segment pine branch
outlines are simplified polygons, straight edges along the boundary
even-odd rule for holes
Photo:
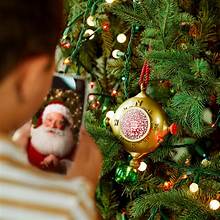
[[[145,1],[141,1],[141,3],[140,3],[143,8],[143,11],[145,11],[146,16],[150,18],[149,19],[154,22],[152,22],[154,26],[159,27],[159,23],[155,16],[157,13],[158,8],[156,7],[159,5],[161,5],[161,0],[153,0],[149,1],[147,0],[143,0]]]
[[[180,14],[178,18],[179,23],[181,24],[181,23],[185,25],[187,24],[188,25],[192,25],[194,23],[195,19],[193,16],[185,12],[184,12]]]
[[[220,176],[219,172],[219,168],[212,167],[210,166],[204,167],[199,164],[200,165],[195,165],[192,167],[187,167],[183,164],[178,164],[174,162],[170,161],[166,161],[164,160],[163,162],[171,167],[172,167],[179,170],[183,172],[190,172],[196,174],[194,175],[199,174],[201,176],[205,176],[215,178],[213,177],[219,178]]]
[[[184,92],[180,92],[175,95],[172,99],[171,105],[170,106],[172,115],[176,120],[176,121],[186,129],[190,129],[193,134],[199,136],[201,136],[203,132],[204,126],[204,124],[202,120],[202,114],[204,107],[205,109],[204,102],[204,98],[197,98],[196,94]]]
[[[113,37],[111,31],[106,31],[102,32],[102,37],[103,43],[102,47],[103,51],[103,56],[108,57],[112,56],[111,55],[112,50],[113,46]]]
[[[171,149],[173,149],[173,146],[169,145],[166,145],[166,143],[162,143],[164,144],[160,145],[158,149],[152,153],[149,154],[149,158],[150,158],[155,162],[161,161],[165,158],[171,156]]]
[[[96,57],[96,51],[94,47],[92,47],[93,44],[94,43],[89,41],[82,45],[82,46],[79,51],[79,61],[83,67],[88,71],[86,72],[91,72],[93,67],[94,65],[95,67],[94,57]],[[86,49],[88,48],[92,48],[90,50]],[[76,61],[75,59],[74,61]]]
[[[160,24],[160,29],[163,43],[164,49],[166,49],[168,44],[167,40],[166,39],[168,35],[168,34],[171,30],[170,29],[171,26],[173,26],[174,18],[176,10],[176,6],[177,7],[174,1],[170,0],[166,0],[162,6],[161,9],[159,16]],[[172,32],[174,31],[173,29]]]
[[[143,15],[143,13],[139,12],[139,14],[132,8],[127,6],[119,5],[115,5],[117,6],[113,6],[111,10],[113,13],[114,14],[118,16],[118,17],[132,25],[133,24],[135,24],[143,26],[147,26],[148,24],[148,18]],[[139,10],[141,10],[140,7]]]
[[[220,162],[219,164],[220,158],[220,153],[218,153],[220,152],[216,153],[210,157],[210,160],[211,162],[208,167],[209,168],[217,170],[220,170]]]
[[[200,26],[201,32],[201,41],[205,43],[209,42],[207,41],[215,42],[217,41],[216,30],[216,26],[214,22],[213,22],[215,19],[215,14],[210,10],[209,9],[208,2],[202,5],[202,9],[199,14],[198,19],[199,17],[201,28]],[[202,2],[204,3],[204,1]]]
[[[136,184],[132,183],[133,184],[128,184],[124,185],[124,189],[123,193],[132,201],[133,200],[141,194],[146,193],[155,193],[161,191],[158,186],[161,182],[161,178],[157,177],[153,177],[152,175],[149,175],[146,171],[138,180]]]
[[[104,128],[100,127],[99,123],[95,120],[91,113],[88,112],[86,115],[86,127],[89,133],[92,135],[96,142],[99,146],[104,158],[103,168],[102,171],[102,175],[104,175],[110,171],[115,167],[118,156],[119,150],[121,146],[118,141],[113,134]]]
[[[186,192],[182,190],[181,191],[171,190],[173,191],[166,192],[156,193],[144,195],[141,196],[131,203],[132,207],[130,209],[130,214],[134,217],[139,217],[143,215],[148,210],[154,207],[158,208],[163,207],[165,207],[175,211],[177,219],[185,219],[202,220],[206,220],[210,217],[217,216],[217,214],[215,214],[208,210],[208,207],[202,203],[198,200],[194,199],[191,195]]]
[[[168,61],[172,61],[180,64],[185,65],[192,60],[192,56],[191,54],[184,51],[173,50],[169,50],[155,51],[154,50],[150,52],[145,52],[145,59],[159,61],[167,62]]]
[[[152,38],[152,39],[157,37],[160,33],[159,29],[154,27],[149,28],[145,29],[142,33],[142,43],[146,43],[145,42],[144,40],[148,38]]]
[[[77,1],[73,0],[75,1],[68,1],[69,5],[66,8],[66,12],[68,15],[68,19],[67,19],[68,21],[67,26],[70,26],[74,24],[75,26],[75,22],[77,17],[78,16],[85,11],[87,3],[86,4],[86,0],[85,2]]]
[[[219,193],[220,187],[220,183],[214,180],[210,179],[202,179],[201,181],[200,179],[199,186],[200,190],[202,190],[205,195],[210,198],[215,198],[215,196]]]
[[[119,197],[117,194],[116,190],[114,190],[110,183],[106,182],[103,181],[105,180],[101,180],[101,183],[103,183],[99,185],[96,192],[96,198],[98,202],[97,205],[99,209],[102,216],[102,218],[107,220],[112,218],[117,210],[119,205],[118,202]]]
[[[217,80],[216,78],[215,85],[215,90],[217,94],[217,99],[216,100],[219,105],[220,105],[220,78],[218,78]]]

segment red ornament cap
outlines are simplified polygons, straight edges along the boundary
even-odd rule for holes
[[[146,89],[150,80],[150,67],[146,61],[145,61],[143,65],[142,70],[140,76],[139,82],[140,88],[141,86],[144,90],[144,88]]]

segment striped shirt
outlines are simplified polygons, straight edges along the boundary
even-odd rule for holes
[[[6,139],[0,139],[0,219],[3,220],[77,220],[92,220],[96,218],[95,206],[92,197],[90,186],[84,179],[80,177],[73,180],[65,180],[64,177],[58,175],[45,172],[29,165],[25,154],[16,146],[10,141]]]

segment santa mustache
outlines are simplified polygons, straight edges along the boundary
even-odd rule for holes
[[[45,155],[52,154],[56,155],[54,156],[62,157],[68,154],[73,149],[74,145],[73,134],[71,128],[67,126],[64,130],[60,130],[56,128],[52,128],[46,127],[43,125],[40,126],[36,128],[31,128],[31,143],[34,147],[36,150]],[[48,132],[51,131],[53,132]],[[54,132],[56,133],[51,133]]]
[[[64,136],[65,132],[62,130],[56,128],[52,128],[44,127],[45,131],[49,133],[52,133],[59,136]]]

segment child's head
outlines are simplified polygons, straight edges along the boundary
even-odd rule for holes
[[[0,27],[0,46],[1,50],[0,57],[0,79],[3,79],[8,73],[12,69],[20,62],[24,59],[41,54],[45,53],[53,56],[55,48],[59,38],[60,30],[61,32],[62,20],[61,18],[62,14],[62,0],[39,0],[35,1],[25,0],[7,0],[5,1],[0,1],[0,18],[1,22]]]
[[[54,70],[54,56],[55,48],[59,38],[63,23],[63,0],[38,0],[34,1],[26,0],[6,0],[0,2],[0,74],[0,99],[1,103],[0,118],[2,122],[0,129],[5,130],[10,130],[18,126],[34,114],[39,106],[49,87],[51,82],[52,74]],[[13,112],[11,108],[17,108],[13,110]],[[9,121],[13,119],[13,123]],[[12,115],[14,111],[15,116]]]

